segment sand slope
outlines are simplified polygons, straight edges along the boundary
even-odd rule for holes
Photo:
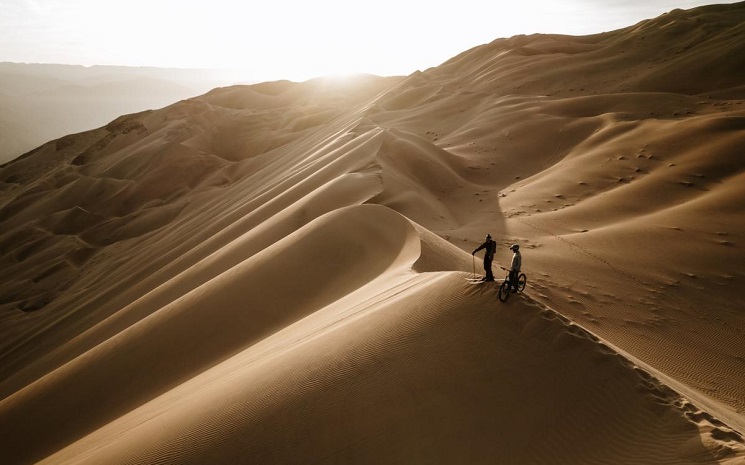
[[[601,344],[549,311],[523,300],[494,310],[493,295],[466,286],[459,274],[413,276],[377,295],[373,293],[361,306],[331,306],[241,353],[49,458],[46,463],[76,463],[82,459],[90,463],[222,463],[241,462],[304,463],[310,462],[383,463],[493,463],[495,458],[514,463],[557,463],[557,455],[564,463],[711,463],[728,453],[726,444],[703,443],[693,418],[697,410]]]
[[[96,130],[55,139],[0,169],[0,454],[6,463],[511,463],[624,464],[741,463],[745,458],[745,347],[743,243],[743,68],[732,64],[744,44],[745,3],[676,11],[622,30],[587,37],[535,36],[502,39],[466,52],[440,66],[402,78],[319,79],[297,84],[286,81],[223,88],[158,110],[123,116]],[[489,231],[499,242],[495,272],[500,278],[509,259],[506,244],[520,243],[529,280],[527,292],[499,304],[495,287],[465,282],[481,265],[468,255]]]

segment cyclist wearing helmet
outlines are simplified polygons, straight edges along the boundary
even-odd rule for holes
[[[481,249],[485,249],[484,261],[483,264],[486,275],[483,279],[483,281],[494,281],[494,277],[492,271],[492,263],[494,255],[496,251],[496,243],[488,233],[486,236],[485,242],[473,251],[472,254],[473,255]]]
[[[518,276],[521,270],[521,255],[518,244],[512,244],[509,249],[513,251],[513,255],[509,275],[509,279],[513,292],[517,292],[518,280]]]

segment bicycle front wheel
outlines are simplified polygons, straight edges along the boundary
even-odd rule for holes
[[[498,296],[500,301],[505,303],[509,296],[510,292],[510,286],[509,282],[506,280],[500,285],[499,289],[499,293]]]

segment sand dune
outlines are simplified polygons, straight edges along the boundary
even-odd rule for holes
[[[731,60],[742,52],[745,3],[673,12],[618,31],[583,37],[536,35],[502,39],[468,51],[435,68],[403,78],[360,77],[343,82],[331,79],[227,87],[157,110],[122,116],[102,128],[53,140],[0,169],[0,455],[5,463],[304,463],[733,464],[745,462],[745,320],[743,316],[743,148],[745,142],[744,69]],[[509,260],[506,244],[520,243],[529,282],[526,292],[499,303],[494,285],[470,285],[465,278],[481,272],[478,259],[467,258],[488,231],[499,241],[495,272],[500,279]]]
[[[541,308],[521,300],[495,313],[493,295],[466,288],[460,275],[426,274],[409,278],[378,295],[366,296],[364,305],[332,305],[230,359],[47,459],[49,463],[75,463],[82,458],[95,463],[126,461],[146,463],[157,459],[172,463],[229,463],[235,461],[305,463],[310,456],[319,461],[380,462],[492,463],[495,456],[518,463],[556,463],[556,456],[569,463],[666,463],[708,461],[727,454],[726,446],[704,445],[695,424],[684,413],[696,414],[694,408],[572,325]],[[583,447],[567,448],[581,437]]]

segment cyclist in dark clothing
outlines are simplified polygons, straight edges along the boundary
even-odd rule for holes
[[[496,251],[496,243],[488,233],[487,233],[485,242],[473,251],[472,254],[473,255],[480,250],[484,249],[485,251],[483,264],[486,275],[483,279],[483,281],[494,281],[494,277],[491,268],[494,255]]]

